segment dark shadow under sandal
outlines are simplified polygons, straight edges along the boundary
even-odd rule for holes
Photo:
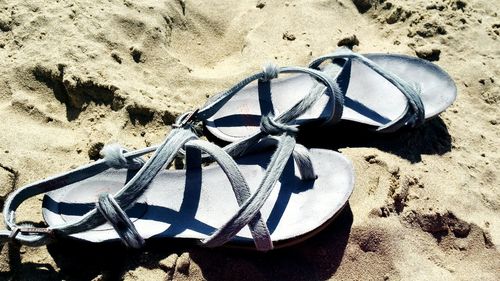
[[[403,55],[389,54],[357,54],[346,48],[340,48],[336,52],[319,57],[310,63],[311,69],[321,70],[338,84],[341,95],[336,97],[336,102],[342,102],[343,110],[336,109],[331,101],[332,97],[325,94],[321,95],[315,105],[299,118],[295,120],[295,124],[312,126],[333,124],[340,119],[330,117],[341,112],[341,119],[361,123],[379,132],[393,132],[403,127],[415,127],[422,124],[425,120],[436,116],[452,104],[456,97],[456,87],[449,75],[436,65],[421,59]],[[259,131],[259,116],[271,113],[277,115],[308,95],[311,90],[318,85],[317,78],[304,74],[295,74],[290,76],[274,79],[272,85],[261,82],[248,84],[228,100],[223,108],[206,120],[205,125],[213,135],[225,141],[235,142]]]

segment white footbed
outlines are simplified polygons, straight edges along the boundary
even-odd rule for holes
[[[241,139],[259,131],[259,122],[262,115],[261,106],[272,105],[276,113],[282,112],[306,96],[314,84],[314,79],[307,75],[299,74],[271,80],[271,97],[262,97],[260,101],[256,82],[250,84],[228,101],[220,111],[206,121],[206,127],[214,135],[223,140],[233,142]],[[342,119],[353,121],[377,127],[385,124],[401,115],[407,105],[407,101],[403,94],[391,83],[357,60],[353,60],[350,78],[345,97],[346,97]],[[439,114],[452,104],[456,96],[456,87],[449,75],[436,65],[421,59],[403,55],[387,54],[367,54],[366,56],[377,64],[407,81],[418,84],[421,89],[421,97],[424,104],[426,118],[431,118]],[[311,121],[326,120],[331,114],[332,108],[328,105],[328,97],[325,93],[319,102],[297,121],[298,124],[304,124]]]
[[[127,211],[141,236],[145,238],[157,237],[204,239],[225,222],[237,211],[238,206],[230,184],[220,167],[216,163],[203,168],[201,173],[197,170],[186,171],[182,170],[166,170],[159,173],[134,207]],[[265,222],[268,224],[273,242],[292,239],[317,229],[336,215],[346,203],[353,189],[354,174],[351,162],[340,154],[329,150],[311,149],[310,153],[318,178],[314,181],[302,181],[293,160],[289,160],[284,172],[261,211]],[[98,175],[47,194],[43,201],[43,217],[51,227],[76,220],[93,207],[99,194],[105,192],[115,193],[124,185],[128,171],[111,169]],[[237,162],[253,193],[264,176],[264,172],[272,152],[267,152],[241,158]],[[120,239],[110,225],[106,224],[92,230],[70,236],[75,238],[95,242]],[[238,234],[234,241],[243,242],[251,242],[250,230],[246,226]]]

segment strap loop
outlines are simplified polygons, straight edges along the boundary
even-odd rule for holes
[[[263,116],[261,120],[260,127],[262,131],[269,135],[275,135],[273,136],[281,135],[284,133],[292,134],[293,135],[297,133],[298,129],[296,125],[289,125],[282,123],[267,115],[268,116]]]
[[[267,63],[267,64],[263,66],[263,76],[260,80],[265,82],[278,77],[279,69],[280,68],[276,65],[272,63]]]
[[[171,125],[175,128],[179,128],[184,126],[194,121],[199,110],[199,107],[197,110],[191,111],[186,112],[177,117],[173,125]]]
[[[106,163],[109,167],[116,169],[140,169],[145,162],[142,158],[138,157],[139,158],[134,158],[127,160],[123,154],[129,151],[116,143],[104,146],[100,153],[103,156]]]
[[[144,239],[140,235],[132,222],[123,210],[118,204],[113,197],[109,194],[101,194],[96,205],[97,208],[106,220],[111,224],[127,247],[136,248],[136,249],[140,248],[145,244]]]
[[[301,175],[302,180],[314,180],[318,178],[317,173],[316,175],[315,170],[311,159],[309,151],[303,145],[296,143],[292,155],[298,168]]]

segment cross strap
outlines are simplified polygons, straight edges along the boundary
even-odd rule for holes
[[[202,241],[205,246],[210,247],[216,247],[221,245],[232,239],[240,230],[252,220],[262,207],[268,198],[282,173],[284,168],[294,149],[295,143],[295,137],[286,132],[281,137],[277,148],[271,159],[269,164],[265,171],[265,175],[256,191],[225,224],[210,236]]]
[[[207,101],[207,103],[192,117],[198,120],[203,121],[208,119],[221,109],[227,101],[247,85],[255,80],[259,80],[259,83],[270,83],[270,80],[276,78],[279,73],[300,73],[307,74],[321,82],[326,88],[326,94],[330,96],[329,103],[332,108],[332,116],[324,123],[333,123],[339,121],[342,115],[344,100],[343,96],[336,82],[331,77],[320,71],[309,68],[288,66],[290,67],[279,67],[269,64],[264,67],[263,71],[250,76],[241,81],[226,91],[218,94]],[[318,84],[307,96],[300,101],[287,111],[281,114],[282,118],[289,122],[297,118],[308,110],[320,98],[323,93],[324,88],[317,90]]]
[[[267,83],[278,76],[279,73],[306,73],[322,82],[316,84],[303,99],[299,101],[290,108],[279,115],[275,117],[271,111],[268,115],[269,119],[264,121],[261,125],[261,131],[236,142],[231,143],[224,147],[224,150],[233,157],[239,157],[245,154],[249,148],[258,143],[260,139],[275,133],[270,131],[271,127],[277,124],[283,124],[286,126],[302,115],[314,105],[320,98],[323,94],[326,86],[326,92],[330,97],[329,101],[332,105],[333,113],[330,119],[325,121],[325,124],[330,124],[339,121],[342,116],[344,97],[336,82],[328,75],[321,71],[309,68],[297,67],[279,67],[269,64],[263,67],[263,71],[250,76],[242,80],[234,86],[226,91],[211,97],[203,107],[191,112],[187,112],[181,115],[175,120],[174,127],[179,127],[188,122],[199,121],[203,121],[214,115],[233,96],[251,82],[256,80]],[[305,178],[309,178],[306,171],[305,172]],[[204,160],[210,157],[203,155]],[[184,154],[183,148],[179,153]],[[280,132],[279,128],[276,132]]]
[[[246,181],[240,171],[235,161],[219,147],[211,143],[200,140],[192,140],[185,143],[186,153],[186,169],[201,169],[201,151],[208,153],[220,166],[228,178],[239,205],[242,205],[250,196],[250,190]],[[113,227],[127,247],[139,248],[144,244],[144,240],[140,235],[131,221],[111,194],[101,194],[96,205],[98,210],[103,216]],[[267,251],[272,249],[273,247],[269,231],[259,211],[249,223],[250,230],[255,242],[256,248],[261,251]],[[188,186],[184,188],[192,188]]]
[[[292,125],[287,124],[291,122],[306,112],[319,98],[322,94],[322,90],[319,84],[316,87],[312,88],[308,96],[293,106],[288,110],[277,116],[276,117],[272,115],[264,116],[261,121],[260,131],[239,141],[231,143],[224,147],[225,151],[234,157],[239,157],[247,152],[247,150],[261,139],[269,135],[278,135],[283,132],[282,128],[287,128],[287,130],[298,130]],[[336,90],[340,91],[337,86]]]
[[[383,68],[371,60],[361,54],[355,53],[346,47],[341,47],[332,53],[316,58],[308,65],[313,69],[319,69],[319,67],[325,60],[344,59],[354,59],[364,64],[393,84],[407,99],[407,106],[400,116],[388,123],[378,128],[377,131],[393,132],[403,126],[415,127],[421,125],[425,120],[425,109],[420,94],[420,89],[417,85],[413,85],[398,76]]]
[[[66,236],[75,233],[83,232],[94,228],[106,222],[105,216],[95,208],[90,211],[77,221],[47,228],[25,227],[17,225],[15,221],[15,212],[21,203],[34,196],[52,191],[96,175],[105,171],[118,162],[102,159],[74,170],[30,184],[17,190],[9,196],[5,202],[3,212],[6,225],[9,230],[0,232],[0,242],[15,240],[25,245],[34,246],[41,246],[50,242],[55,236],[60,235]],[[197,138],[189,125],[173,130],[159,147],[151,147],[123,154],[128,163],[135,158],[154,151],[153,156],[143,165],[132,179],[119,191],[113,196],[116,203],[123,211],[131,207],[147,188],[151,181],[161,169],[173,161],[179,149],[188,141]]]
[[[186,161],[187,169],[201,168],[201,153],[202,151],[209,154],[218,164],[222,169],[226,175],[231,185],[237,201],[240,206],[244,204],[246,200],[248,200],[251,194],[247,183],[233,158],[226,153],[223,149],[211,143],[200,140],[194,140],[186,143]],[[273,244],[271,240],[270,234],[266,224],[263,220],[260,212],[257,212],[253,218],[248,223],[256,248],[261,251],[267,251],[273,249]],[[226,242],[221,240],[222,244]]]

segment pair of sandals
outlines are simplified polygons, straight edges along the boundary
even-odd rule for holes
[[[404,127],[415,127],[445,110],[456,98],[456,89],[453,80],[439,67],[426,61],[408,56],[389,54],[359,55],[344,47],[334,52],[316,59],[307,67],[278,67],[268,64],[264,70],[245,79],[228,90],[213,97],[200,109],[178,117],[171,132],[160,145],[130,152],[117,145],[107,145],[102,152],[104,158],[66,173],[33,183],[17,190],[5,201],[3,213],[8,230],[0,231],[0,242],[15,241],[28,246],[41,246],[58,239],[68,237],[93,242],[120,240],[128,247],[139,248],[150,238],[196,239],[209,248],[228,244],[266,251],[301,241],[332,221],[347,203],[354,186],[354,172],[351,162],[339,153],[323,149],[307,149],[294,139],[300,127],[327,127],[342,120],[355,121],[379,132],[394,132]],[[44,193],[43,215],[48,227],[16,224],[15,211],[25,199]],[[197,126],[200,122],[213,136],[231,143],[223,148],[199,138]],[[179,158],[185,162],[184,170],[168,170],[164,168]],[[149,153],[154,153],[146,162],[140,157]]]

